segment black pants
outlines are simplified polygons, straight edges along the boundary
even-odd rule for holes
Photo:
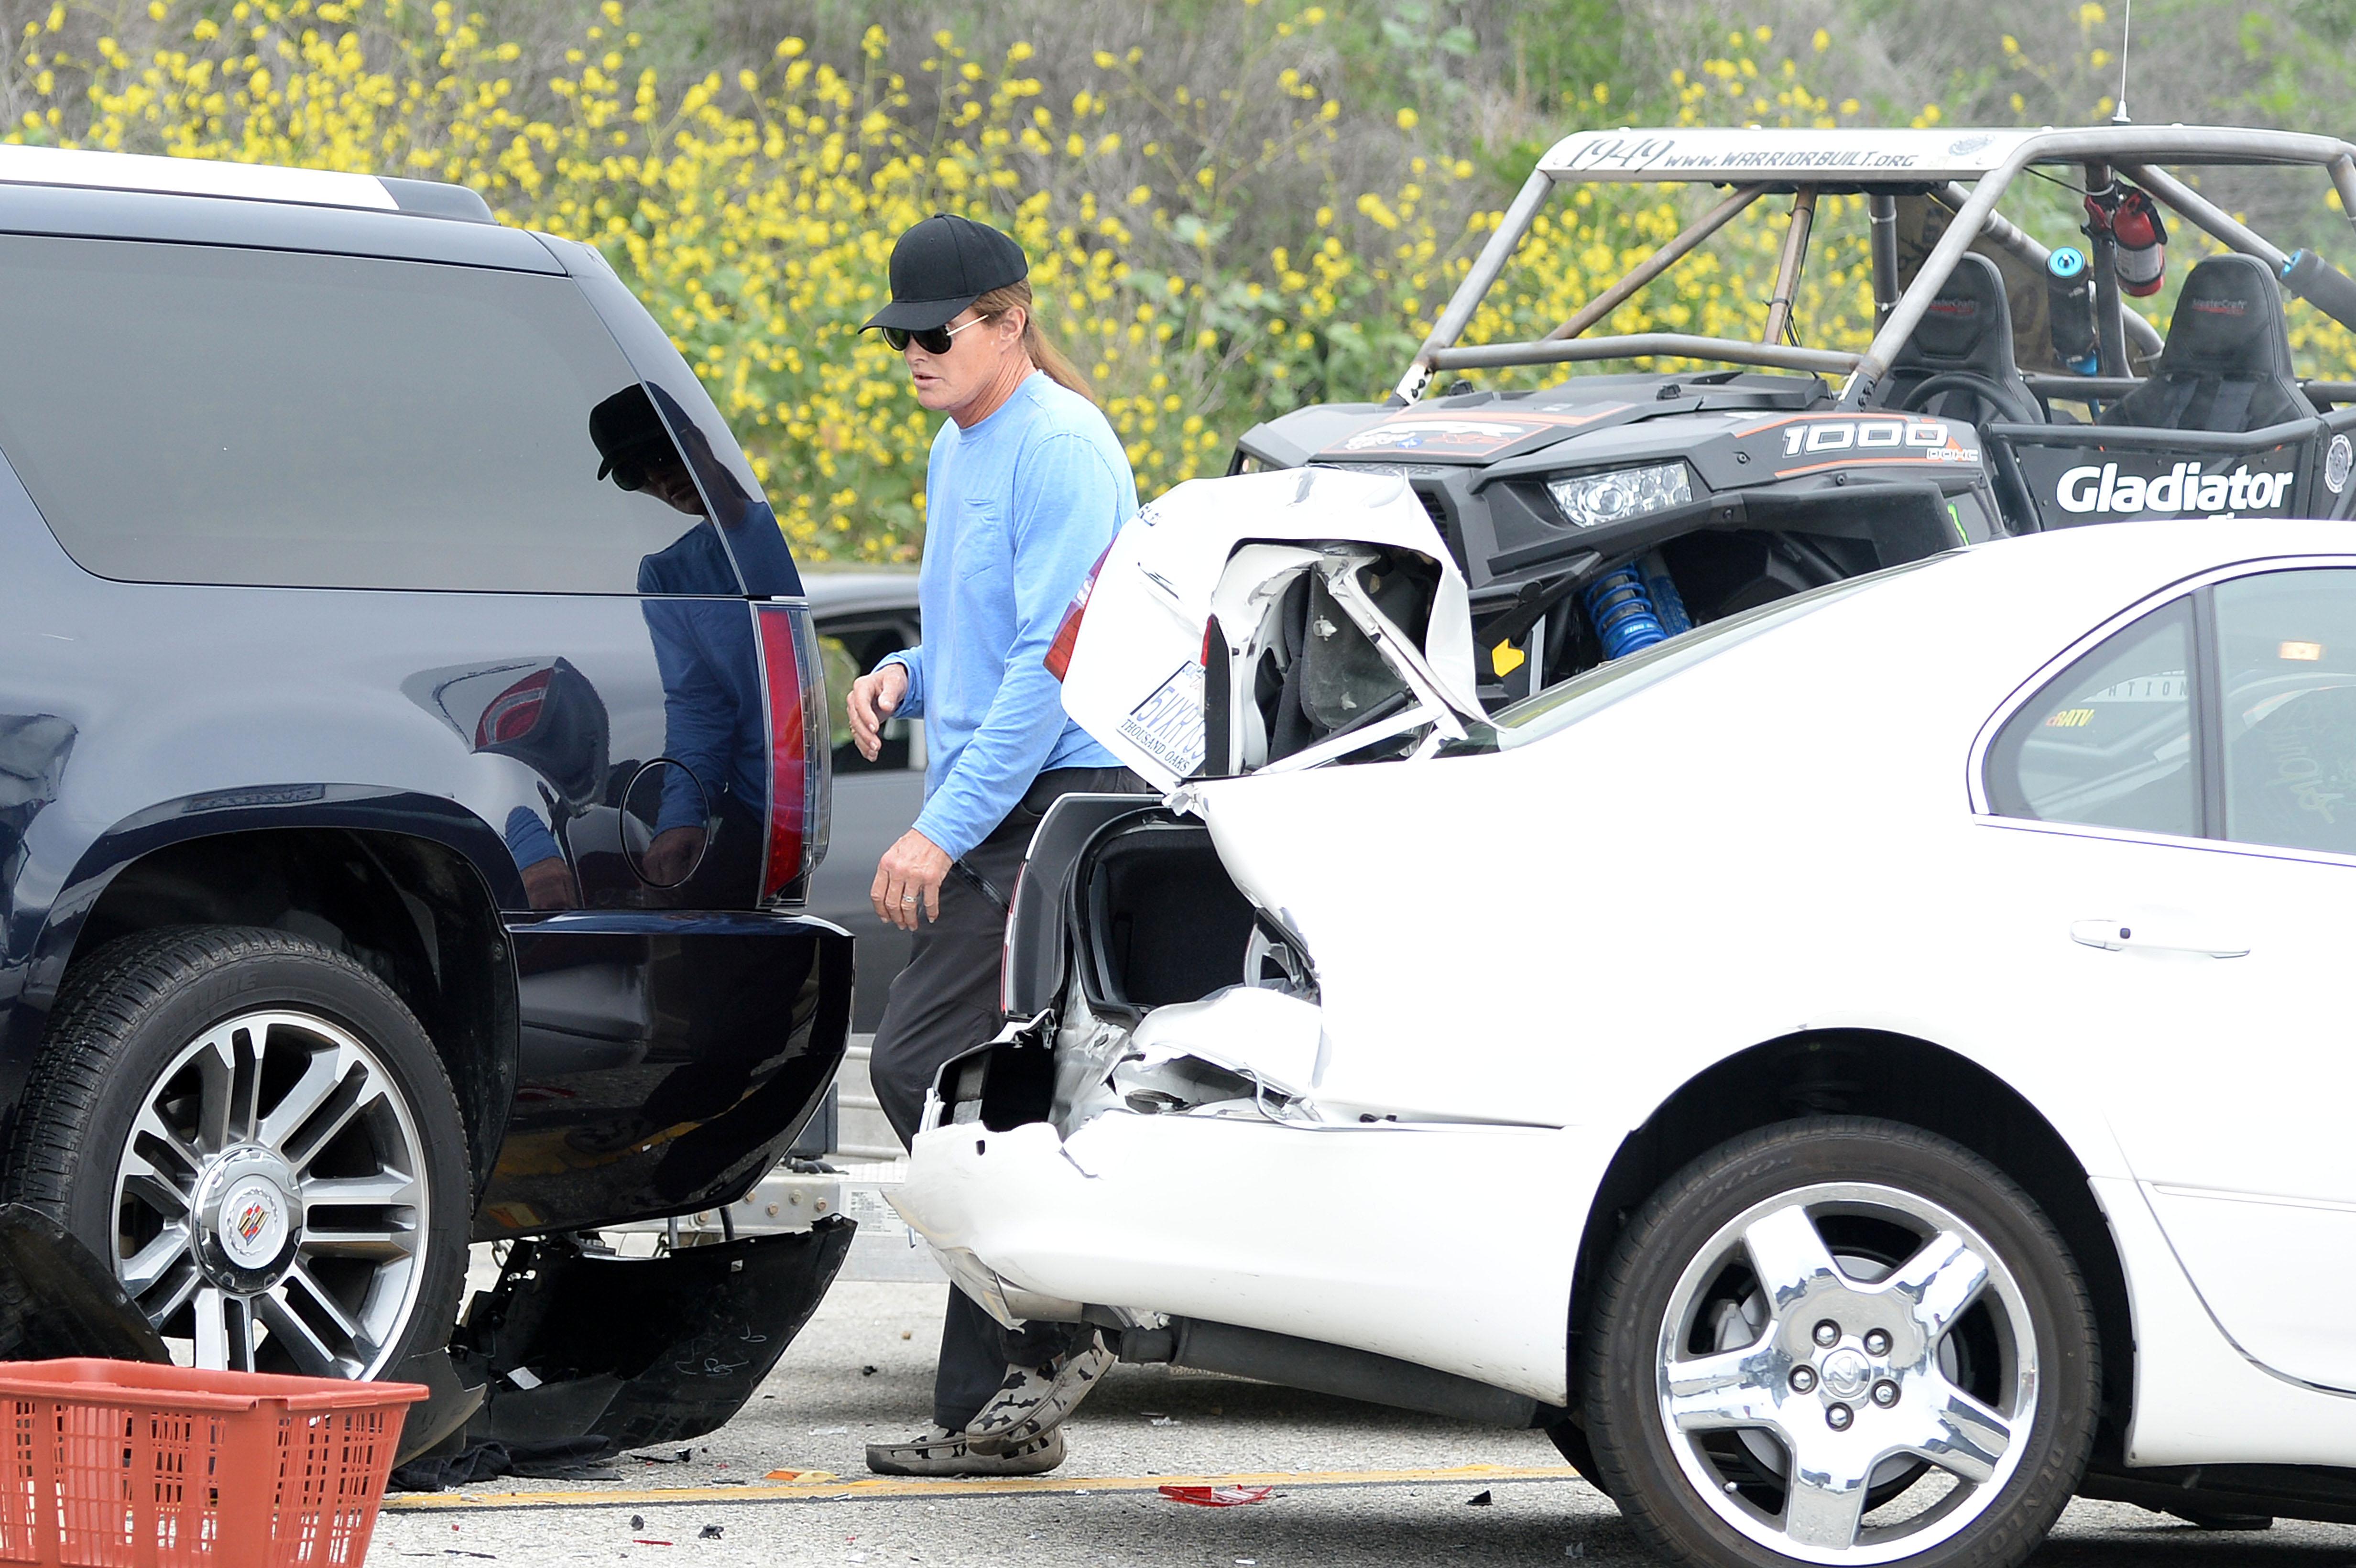
[[[1000,985],[1006,910],[953,869],[941,889],[939,919],[919,926],[908,965],[892,984],[885,1010],[873,1041],[870,1073],[877,1102],[905,1145],[914,1139],[928,1091],[944,1062],[990,1039],[1001,1028]],[[1074,1330],[1067,1325],[1040,1323],[1009,1331],[954,1286],[949,1293],[936,1376],[935,1420],[946,1429],[961,1431],[1000,1387],[1009,1365],[1044,1365],[1069,1347]],[[1010,817],[959,862],[1002,896],[1011,896],[1033,832],[1049,805],[1070,793],[1144,793],[1146,785],[1127,769],[1056,769],[1040,775]]]

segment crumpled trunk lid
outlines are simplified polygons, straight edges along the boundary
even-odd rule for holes
[[[1452,738],[1482,715],[1474,683],[1471,622],[1465,584],[1421,504],[1400,478],[1313,468],[1187,482],[1141,511],[1115,540],[1067,619],[1050,667],[1061,667],[1066,710],[1131,768],[1166,793],[1186,779],[1313,766],[1438,729]]]

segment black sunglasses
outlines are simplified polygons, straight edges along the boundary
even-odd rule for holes
[[[912,341],[930,356],[944,356],[951,351],[953,336],[987,318],[978,317],[955,328],[938,327],[912,331],[892,327],[882,328],[883,336],[891,348],[896,352],[904,351]]]

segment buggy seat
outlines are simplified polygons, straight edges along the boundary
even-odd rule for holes
[[[2148,379],[2102,411],[2099,424],[2236,433],[2316,416],[2294,377],[2282,297],[2267,267],[2254,257],[2234,254],[2205,258],[2188,274],[2157,366]]]
[[[1991,386],[1992,395],[1959,389],[1934,393],[1927,411],[1968,419],[1975,406],[1997,398],[1994,418],[2020,422],[2042,422],[2044,415],[2019,369],[2016,359],[2009,304],[1999,269],[1989,258],[1966,251],[1931,304],[1915,331],[1896,357],[1875,400],[1885,408],[1903,408],[1915,389],[1933,376],[1958,372],[1973,375]]]

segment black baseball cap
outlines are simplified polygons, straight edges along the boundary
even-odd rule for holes
[[[596,477],[605,480],[617,464],[655,463],[667,459],[676,461],[677,450],[643,384],[635,383],[598,402],[589,413],[590,436],[602,460]]]
[[[909,228],[896,241],[890,262],[891,302],[866,322],[862,330],[887,327],[914,332],[944,326],[982,294],[1027,278],[1028,259],[1016,240],[993,228],[955,214],[936,214]]]

